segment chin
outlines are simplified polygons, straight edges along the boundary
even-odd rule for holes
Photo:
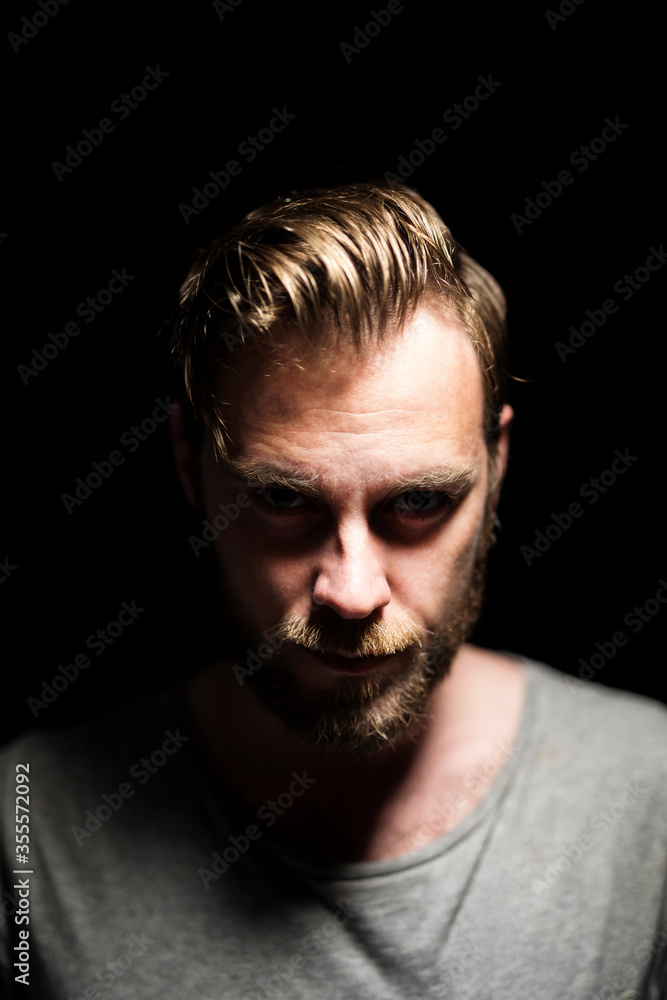
[[[438,651],[418,649],[408,668],[399,673],[380,669],[359,675],[340,674],[326,690],[304,693],[303,686],[289,664],[277,657],[252,676],[249,683],[262,703],[287,730],[309,744],[354,754],[374,754],[415,739],[428,716],[433,693],[439,684],[447,675],[459,644]]]

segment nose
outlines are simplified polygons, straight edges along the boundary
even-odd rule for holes
[[[373,539],[367,527],[361,523],[339,530],[335,539],[331,539],[330,548],[323,554],[317,571],[313,593],[313,605],[329,607],[341,617],[351,619],[362,619],[388,604],[391,596],[381,552],[377,540]]]

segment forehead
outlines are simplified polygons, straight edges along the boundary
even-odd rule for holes
[[[353,457],[373,463],[381,452],[386,462],[391,454],[397,462],[409,452],[417,462],[427,460],[430,448],[437,447],[444,459],[472,460],[485,450],[483,429],[484,399],[482,378],[477,355],[461,322],[437,303],[421,306],[409,321],[360,353],[351,346],[341,346],[336,351],[302,356],[295,340],[286,339],[286,349],[270,359],[247,354],[220,376],[219,389],[230,439],[230,456],[243,459],[272,459],[277,449],[283,457],[297,462],[319,452],[320,463]]]

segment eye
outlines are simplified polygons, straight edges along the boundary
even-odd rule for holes
[[[304,507],[308,504],[306,497],[302,494],[289,489],[276,487],[266,487],[256,493],[267,505],[278,510],[292,510]]]
[[[432,515],[441,512],[451,504],[451,499],[447,494],[433,490],[410,490],[402,494],[394,500],[392,506],[397,513],[410,516]]]

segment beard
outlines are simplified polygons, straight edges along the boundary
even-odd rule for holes
[[[356,754],[375,753],[414,737],[429,714],[430,701],[436,688],[449,673],[455,654],[472,632],[482,610],[488,552],[494,540],[495,509],[488,505],[468,578],[457,582],[457,592],[449,610],[434,629],[426,629],[407,619],[390,623],[371,616],[362,620],[342,618],[325,605],[314,609],[312,618],[297,616],[284,620],[262,634],[271,639],[276,651],[245,679],[261,703],[290,731],[306,742]],[[305,692],[289,660],[289,650],[281,647],[291,644],[331,656],[353,651],[358,656],[386,657],[407,649],[413,653],[408,667],[399,674],[380,669],[366,676],[336,676],[334,684],[322,690]],[[248,643],[249,633],[241,628],[241,612],[229,619],[233,629],[232,649],[239,650]],[[233,590],[218,561],[218,588],[228,608],[233,609]],[[264,640],[256,635],[252,640],[255,649]]]

